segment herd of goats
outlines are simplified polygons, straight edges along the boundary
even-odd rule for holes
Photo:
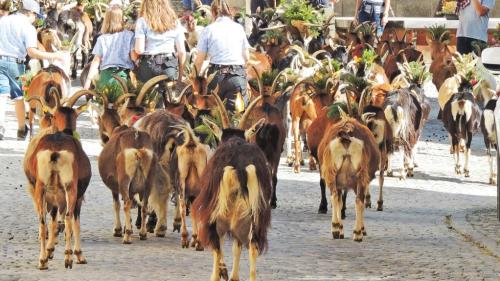
[[[26,97],[31,109],[30,127],[37,113],[41,130],[32,135],[24,160],[24,168],[39,221],[40,256],[39,269],[46,269],[53,256],[58,233],[65,233],[65,268],[72,268],[74,254],[78,264],[86,263],[80,244],[80,213],[84,196],[91,177],[91,165],[76,133],[78,116],[90,108],[97,120],[103,148],[98,160],[99,175],[112,194],[115,218],[113,236],[122,237],[125,244],[132,243],[131,208],[137,205],[138,213],[136,223],[141,241],[146,239],[148,231],[164,238],[166,231],[167,206],[170,198],[176,203],[173,228],[181,233],[181,246],[198,250],[210,247],[214,254],[214,266],[211,280],[238,280],[239,262],[242,246],[249,247],[250,280],[256,280],[256,257],[267,249],[267,233],[271,219],[271,209],[277,207],[276,187],[279,162],[290,128],[294,146],[289,152],[289,164],[299,174],[302,160],[302,141],[310,152],[309,168],[319,170],[321,191],[320,213],[327,213],[326,186],[331,191],[332,213],[331,231],[334,239],[344,238],[343,223],[347,191],[352,189],[356,195],[355,204],[356,215],[353,240],[360,242],[365,234],[364,209],[371,206],[369,184],[378,174],[379,190],[377,210],[382,211],[384,175],[393,175],[391,158],[401,147],[404,155],[400,177],[414,176],[416,144],[430,115],[431,106],[424,90],[427,84],[434,84],[439,90],[440,118],[449,134],[456,173],[468,177],[472,135],[481,128],[490,158],[490,184],[495,182],[491,152],[497,146],[493,117],[497,95],[494,77],[483,71],[476,56],[455,54],[448,48],[450,34],[441,26],[430,27],[428,39],[432,57],[430,70],[424,63],[414,41],[394,32],[384,40],[377,40],[373,26],[364,23],[343,32],[333,30],[332,17],[319,25],[288,23],[279,18],[282,11],[266,9],[250,16],[253,26],[249,39],[254,48],[247,72],[252,100],[246,108],[229,113],[215,90],[206,90],[212,78],[192,66],[196,52],[194,46],[201,27],[191,22],[187,24],[187,46],[190,52],[187,64],[188,82],[169,82],[166,76],[158,76],[144,84],[131,87],[117,76],[123,95],[111,102],[105,93],[83,89],[71,95],[68,91],[69,77],[55,65],[42,68],[32,80]],[[61,37],[73,38],[80,26],[86,28],[85,19],[95,21],[100,17],[86,14],[76,7],[66,11],[51,11],[49,17],[60,13],[63,17],[40,31],[40,43],[49,51],[54,50]],[[222,253],[223,237],[229,233],[233,239],[234,266],[229,277]],[[186,223],[187,215],[191,216],[192,233],[189,239]],[[123,228],[120,218],[121,198],[125,215]],[[84,49],[85,41],[75,42],[78,51]],[[86,99],[82,106],[75,107],[80,98]],[[84,30],[90,43],[92,31]],[[463,170],[459,158],[462,152],[464,156]],[[50,223],[46,222],[46,212],[50,213]],[[311,35],[314,28],[319,34]]]

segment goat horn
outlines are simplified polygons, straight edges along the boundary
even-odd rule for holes
[[[361,116],[362,121],[366,124],[369,119],[377,115],[375,114],[377,113],[372,112],[369,112],[365,113],[361,115],[362,117]]]
[[[55,103],[55,107],[52,109],[54,110],[60,107],[61,105],[61,101],[60,99],[61,95],[58,89],[54,87],[51,87],[49,91],[49,97],[52,96],[53,96]]]
[[[113,105],[113,109],[118,109],[118,107],[128,99],[134,97],[136,97],[136,95],[132,94],[126,94],[119,96],[116,100]]]
[[[406,42],[406,38],[407,36],[408,30],[405,29],[405,31],[402,38],[399,42]]]
[[[277,86],[280,76],[283,75],[286,77],[286,75],[285,70],[282,70],[282,71],[278,73],[273,82],[271,86],[270,93],[268,94],[272,95],[274,94],[276,86]]]
[[[123,93],[124,94],[128,94],[129,92],[128,88],[127,83],[124,79],[116,74],[112,74],[112,76],[118,83],[122,89]]]
[[[176,98],[175,96],[175,101],[176,103],[180,103],[180,102],[182,98],[186,93],[188,89],[192,87],[192,85],[190,84],[188,85],[186,85],[182,90]]]
[[[288,27],[285,25],[278,25],[274,26],[265,28],[259,28],[259,31],[268,31],[284,28]]]
[[[311,55],[312,57],[317,58],[317,56],[323,53],[325,53],[329,55],[330,55],[329,52],[328,52],[325,50],[321,49],[315,52]]]
[[[244,126],[247,120],[250,115],[251,111],[254,109],[257,104],[262,98],[262,96],[258,96],[250,103],[242,116],[239,122],[239,129],[244,129]]]
[[[257,68],[253,65],[252,64],[252,69],[254,70],[256,74],[256,78],[258,83],[258,86],[259,96],[263,96],[264,92],[263,94],[263,82],[261,78],[261,76],[257,70]]]
[[[154,86],[160,82],[165,81],[169,79],[168,76],[164,75],[161,75],[154,77],[147,81],[143,86],[139,94],[136,99],[136,105],[139,106],[141,105],[145,96]]]
[[[97,93],[99,97],[103,100],[103,106],[105,109],[109,108],[109,101],[107,97],[107,95],[99,93]]]
[[[215,101],[218,107],[223,129],[231,128],[230,127],[230,121],[229,116],[225,107],[223,103],[218,94],[219,90],[219,86],[217,86],[215,90],[212,93],[215,99]]]
[[[26,102],[30,103],[31,101],[35,101],[39,102],[42,107],[43,112],[44,111],[46,110],[53,114],[54,110],[55,109],[50,108],[47,104],[44,98],[39,96],[33,96],[26,99]]]
[[[93,96],[98,97],[98,95],[94,92],[96,91],[88,90],[79,90],[70,97],[66,103],[68,107],[72,108],[76,103],[79,98],[83,96],[88,94]]]
[[[358,116],[362,116],[363,111],[366,105],[366,99],[369,93],[368,92],[368,88],[367,88],[363,90],[361,94],[358,106]]]
[[[305,61],[305,57],[304,50],[300,48],[300,47],[296,45],[292,45],[291,47],[290,45],[288,52],[291,50],[293,50],[297,52],[298,52],[299,55],[302,61]]]

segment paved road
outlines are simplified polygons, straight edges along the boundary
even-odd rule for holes
[[[331,215],[317,215],[319,198],[318,173],[306,171],[297,176],[285,165],[280,166],[278,190],[279,206],[272,214],[272,228],[269,234],[270,251],[258,260],[258,280],[500,280],[500,261],[477,248],[446,227],[445,216],[470,209],[483,208],[494,208],[496,191],[494,187],[487,185],[487,162],[480,135],[476,137],[471,165],[471,178],[455,177],[453,162],[440,121],[431,120],[427,125],[419,150],[418,159],[419,167],[414,178],[403,181],[393,178],[386,180],[385,199],[385,211],[379,212],[372,209],[366,212],[366,224],[368,235],[362,243],[353,242],[350,236],[354,223],[354,201],[351,193],[348,199],[347,219],[344,225],[349,239],[333,240],[330,233]],[[64,270],[62,245],[56,246],[55,259],[49,262],[49,270],[42,272],[36,269],[39,247],[37,240],[38,224],[30,198],[26,192],[25,178],[20,166],[27,143],[14,141],[15,127],[8,127],[7,139],[0,142],[0,214],[0,280],[209,280],[213,256],[209,251],[197,252],[180,248],[180,234],[171,232],[172,214],[169,215],[167,238],[148,237],[148,241],[139,241],[135,230],[133,245],[122,245],[120,239],[112,236],[113,221],[112,202],[110,193],[100,180],[97,169],[97,156],[100,150],[96,127],[92,128],[85,115],[78,121],[85,150],[91,158],[94,176],[88,189],[82,212],[82,247],[88,261],[88,265],[74,265],[73,270]],[[242,256],[241,280],[248,279],[247,251]],[[226,240],[225,253],[231,253],[230,243]],[[9,112],[10,125],[14,124],[13,113]],[[376,186],[372,184],[372,194],[376,194]],[[231,264],[231,258],[226,256],[226,263]]]

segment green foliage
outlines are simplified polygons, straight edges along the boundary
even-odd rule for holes
[[[500,41],[500,22],[497,26],[496,30],[493,31],[493,36],[494,38],[497,42]]]
[[[210,18],[203,16],[200,11],[197,11],[193,13],[194,18],[196,19],[197,25],[202,26],[206,26],[210,24]]]
[[[349,73],[344,73],[340,78],[342,81],[351,87],[356,90],[357,93],[361,93],[365,88],[369,86],[369,84],[367,80],[362,77],[357,77],[356,75]]]
[[[34,23],[33,25],[38,29],[44,27],[45,23],[43,19],[39,18],[37,18]]]
[[[324,16],[316,11],[306,0],[291,0],[282,4],[284,11],[282,17],[286,22],[287,24],[291,25],[293,21],[302,21],[306,23],[315,24],[322,24]],[[309,32],[313,37],[317,37],[319,35],[320,27],[309,27]]]
[[[428,71],[427,70],[425,65],[421,63],[417,62],[410,62],[410,63],[403,66],[404,70],[404,74],[408,81],[408,82],[419,85],[419,86],[423,85],[426,81],[432,80],[432,74]]]
[[[334,103],[328,107],[328,110],[327,117],[331,119],[339,119],[340,117],[340,110],[341,108],[344,113],[348,113],[347,104],[344,102],[336,102]],[[352,104],[351,107],[352,112],[357,112],[357,108],[356,104]]]
[[[267,30],[264,35],[261,37],[263,42],[270,45],[281,45],[284,39],[283,33],[277,30]]]
[[[441,25],[435,24],[428,28],[428,33],[430,36],[431,40],[443,43],[448,42],[452,39],[451,38],[449,31],[447,30],[445,25]]]
[[[377,55],[375,51],[371,49],[365,49],[363,52],[362,56],[362,60],[368,68],[369,67],[376,61]]]

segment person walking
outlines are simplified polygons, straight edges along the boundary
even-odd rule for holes
[[[356,0],[355,13],[354,20],[356,24],[360,24],[366,22],[375,23],[376,25],[377,36],[381,37],[383,33],[385,27],[388,22],[389,12],[390,7],[391,3],[390,0]]]
[[[219,95],[222,100],[227,99],[226,108],[230,111],[235,111],[235,101],[239,92],[246,105],[248,101],[247,94],[247,82],[245,66],[249,58],[249,44],[243,27],[232,20],[229,6],[225,0],[214,0],[211,6],[211,10],[213,22],[204,29],[200,36],[197,48],[198,52],[195,63],[198,74],[202,69],[203,63],[208,56],[210,64],[208,71],[208,75],[216,73],[215,77],[208,87],[209,91],[215,89],[218,84],[219,87]]]
[[[480,41],[486,43],[488,40],[488,34],[489,12],[495,7],[495,0],[457,0],[457,8],[459,15],[459,25],[457,31],[457,51],[462,54],[467,54],[473,52],[474,48],[472,43],[475,41]]]
[[[132,58],[136,58],[133,48],[134,42],[134,33],[125,29],[124,22],[123,12],[120,5],[112,5],[105,14],[101,31],[102,35],[98,37],[96,44],[93,50],[94,58],[91,64],[90,70],[84,85],[84,89],[89,89],[91,85],[91,79],[99,73],[99,79],[96,86],[96,90],[101,93],[106,93],[108,97],[109,102],[114,102],[122,93],[118,83],[112,75],[116,75],[129,82],[130,78],[129,75],[130,71],[134,69],[134,63]]]
[[[5,132],[5,112],[8,96],[15,101],[15,109],[18,122],[18,127],[17,136],[18,140],[24,140],[28,131],[25,121],[25,107],[23,97],[23,93],[17,79],[26,72],[24,63],[27,55],[32,59],[49,60],[57,60],[64,63],[64,54],[58,52],[54,53],[45,52],[37,49],[37,33],[33,24],[40,13],[40,5],[34,0],[23,0],[22,5],[18,13],[0,18],[0,59],[0,139],[3,139]]]
[[[185,38],[184,30],[177,18],[173,9],[171,8],[169,0],[144,0],[141,7],[140,18],[137,20],[135,32],[135,52],[140,55],[137,72],[137,79],[143,83],[156,76],[164,74],[172,81],[182,81],[185,56],[185,48],[184,44]]]

